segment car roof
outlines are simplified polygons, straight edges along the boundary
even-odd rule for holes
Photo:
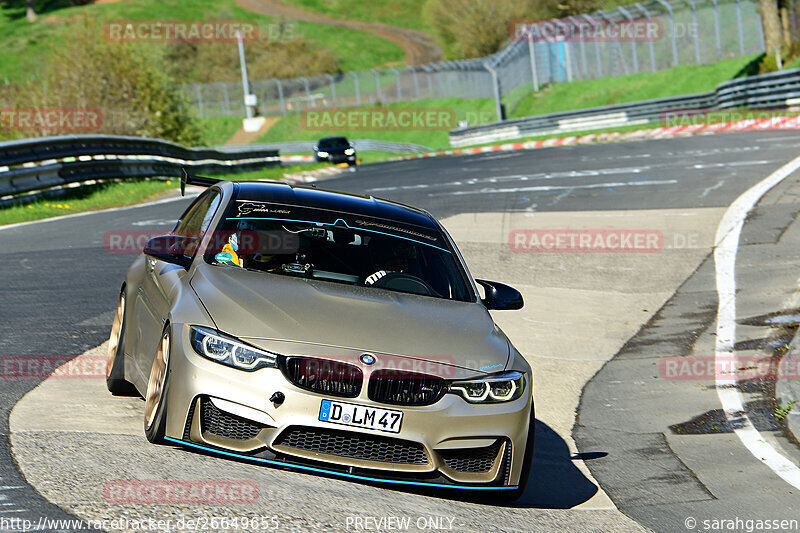
[[[235,200],[267,202],[327,209],[348,214],[380,218],[411,224],[431,229],[440,230],[439,225],[427,211],[388,200],[366,195],[361,195],[275,182],[236,182]]]
[[[320,139],[319,142],[326,141],[339,141],[339,140],[343,141],[347,141],[347,138],[343,136],[332,136],[330,137],[325,137]]]

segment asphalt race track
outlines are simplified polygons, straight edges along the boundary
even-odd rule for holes
[[[95,362],[108,335],[121,279],[134,255],[107,250],[108,232],[168,230],[190,200],[175,198],[147,205],[0,229],[0,435],[0,531],[17,531],[22,519],[37,525],[41,519],[171,519],[230,516],[270,517],[281,531],[663,531],[747,531],[747,520],[800,520],[796,503],[800,489],[781,478],[764,458],[754,456],[722,413],[721,390],[713,375],[670,374],[675,358],[714,358],[717,334],[718,280],[713,252],[717,229],[730,205],[743,193],[798,156],[800,133],[759,132],[413,160],[370,165],[319,183],[320,187],[384,197],[430,210],[456,239],[474,276],[508,283],[522,290],[527,304],[520,312],[493,312],[496,320],[534,367],[537,432],[533,476],[525,496],[513,506],[500,506],[266,468],[147,443],[142,432],[142,400],[108,395],[101,377],[17,376],[6,362],[52,355]],[[794,335],[797,320],[774,321],[774,317],[797,316],[799,306],[800,226],[800,172],[792,173],[762,198],[743,225],[736,260],[736,354],[751,361],[781,355]],[[112,502],[103,491],[108,483],[121,480],[205,480],[253,480],[259,487],[256,503],[173,506]],[[800,451],[770,404],[775,384],[755,379],[737,386],[746,414],[765,445],[797,466]],[[576,253],[535,250],[528,237],[578,230],[604,235],[618,230],[658,236],[658,245],[632,251],[610,249]],[[388,517],[409,518],[409,528],[389,527]],[[47,530],[80,530],[77,525],[51,526]]]

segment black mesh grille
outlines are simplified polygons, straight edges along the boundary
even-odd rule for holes
[[[492,467],[502,445],[502,441],[498,440],[495,444],[487,447],[467,449],[443,450],[439,451],[446,466],[455,471],[469,473],[484,473],[489,471]]]
[[[266,426],[225,412],[219,409],[207,398],[203,398],[201,402],[201,430],[208,433],[233,440],[239,440],[243,441],[255,438],[262,429]]]
[[[505,449],[504,458],[504,467],[505,471],[504,478],[504,485],[509,485],[512,468],[512,445],[510,441],[507,441]],[[521,480],[519,484],[521,484],[525,481]],[[527,445],[531,445],[530,443]]]
[[[360,394],[363,376],[361,369],[355,366],[340,362],[321,358],[301,357],[291,357],[284,360],[282,367],[288,380],[299,388],[323,394],[341,397],[354,398]]]
[[[439,400],[445,391],[445,384],[444,379],[434,376],[398,370],[383,369],[373,372],[369,382],[368,395],[371,400],[383,403],[397,405],[427,405],[432,404]]]
[[[284,431],[276,440],[274,444],[307,451],[382,463],[422,465],[428,464],[427,455],[422,445],[414,442],[391,438],[329,429],[293,426]]]

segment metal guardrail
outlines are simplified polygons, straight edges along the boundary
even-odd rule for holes
[[[288,142],[264,143],[236,146],[238,145],[219,146],[217,149],[226,153],[257,149],[272,150],[278,150],[282,153],[295,153],[310,154],[317,141],[292,141]],[[433,151],[431,148],[411,143],[401,143],[364,139],[357,139],[352,141],[357,151],[380,151],[394,153],[421,153]]]
[[[793,104],[792,100],[800,97],[800,68],[787,71],[778,72],[727,81],[719,85],[714,91],[703,93],[599,107],[582,110],[535,116],[452,130],[450,134],[450,144],[456,147],[556,133],[566,133],[572,131],[585,131],[613,126],[626,126],[645,123],[662,118],[665,112],[696,109],[719,110],[736,108],[771,109],[781,109]]]
[[[27,139],[0,143],[0,197],[60,186],[68,186],[90,180],[158,176],[179,176],[181,167],[189,167],[195,173],[213,174],[242,172],[280,165],[279,151],[272,149],[255,148],[247,151],[228,152],[210,148],[189,148],[173,143],[157,139],[100,135],[78,135]]]

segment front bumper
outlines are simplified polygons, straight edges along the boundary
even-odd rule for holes
[[[343,154],[330,154],[326,157],[322,157],[315,153],[315,158],[317,162],[329,162],[334,164],[345,163],[351,164],[355,164],[357,159],[357,154],[347,155]]]
[[[267,368],[252,373],[230,368],[200,357],[191,349],[188,326],[181,326],[173,341],[167,397],[167,440],[187,446],[264,464],[269,464],[369,481],[419,485],[499,490],[516,488],[519,483],[532,409],[529,378],[522,398],[508,403],[480,405],[469,404],[457,395],[448,394],[432,405],[411,407],[381,404],[369,400],[366,385],[358,398],[339,398],[307,391],[294,386],[279,369]],[[401,433],[390,434],[318,421],[322,399],[338,400],[369,406],[403,411]],[[276,392],[284,393],[285,401],[277,406],[268,400]]]

